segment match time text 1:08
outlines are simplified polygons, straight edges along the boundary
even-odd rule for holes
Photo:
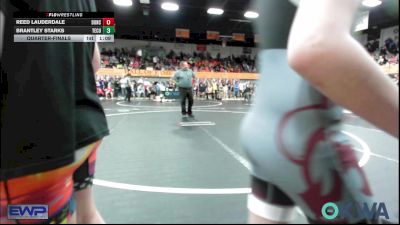
[[[107,40],[111,40],[113,38],[110,36],[100,36],[99,39],[101,41]]]

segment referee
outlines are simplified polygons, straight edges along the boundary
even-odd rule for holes
[[[185,60],[180,63],[180,70],[176,71],[172,79],[176,81],[177,85],[179,88],[181,98],[181,102],[182,116],[185,117],[188,115],[190,117],[194,117],[192,113],[193,99],[193,97],[192,82],[195,77],[195,76],[194,72],[190,69],[188,64]],[[186,110],[186,98],[188,98],[189,104],[188,110]]]

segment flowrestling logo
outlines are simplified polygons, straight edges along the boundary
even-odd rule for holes
[[[48,205],[8,205],[7,208],[7,213],[8,219],[12,220],[31,219],[41,219],[45,220],[48,219]]]
[[[360,204],[352,202],[335,204],[336,203],[329,202],[324,204],[321,210],[322,215],[325,219],[329,220],[333,220],[338,218],[341,219],[351,219],[355,217],[359,218],[360,217],[365,218],[369,220],[376,220],[380,217],[383,217],[388,220],[389,218],[385,203],[381,203],[374,202],[371,207],[368,203],[360,203]]]

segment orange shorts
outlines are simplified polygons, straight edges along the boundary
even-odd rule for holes
[[[100,140],[77,151],[79,155],[74,163],[61,168],[21,177],[10,179],[11,180],[0,181],[0,224],[14,224],[18,223],[22,224],[51,223],[68,223],[73,211],[71,204],[74,188],[73,174],[85,161],[94,162],[96,155],[96,151],[101,142]],[[48,205],[48,220],[27,219],[15,220],[8,220],[8,205]]]

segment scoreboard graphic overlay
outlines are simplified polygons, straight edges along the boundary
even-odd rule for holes
[[[14,12],[14,42],[114,42],[115,25],[114,14],[113,12]]]

